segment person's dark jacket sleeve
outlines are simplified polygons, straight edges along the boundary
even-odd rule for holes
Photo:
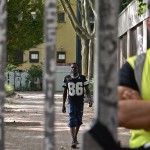
[[[125,62],[119,70],[119,85],[121,86],[125,86],[133,89],[139,91],[138,86],[135,79],[134,72],[133,68],[132,68],[128,62]]]

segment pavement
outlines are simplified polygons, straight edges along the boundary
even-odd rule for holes
[[[45,98],[44,93],[40,92],[18,92],[16,96],[6,98],[4,106],[4,126],[5,146],[5,150],[44,150],[44,96]],[[55,96],[55,150],[71,150],[70,144],[72,143],[69,129],[67,125],[68,121],[68,117],[66,112],[64,115],[61,111],[62,101],[62,93],[56,93]],[[87,103],[85,103],[84,110],[83,125],[82,125],[79,133],[79,137],[78,138],[80,144],[81,140],[82,134],[87,128],[92,121],[94,112],[94,108],[89,108]],[[128,142],[130,135],[130,131],[124,128],[118,128],[118,138],[120,141],[122,146],[124,146],[128,147]],[[78,149],[80,149],[81,145],[79,144],[77,148]]]

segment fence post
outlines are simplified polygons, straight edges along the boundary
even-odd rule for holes
[[[6,0],[0,0],[0,150],[3,150],[4,148],[4,111],[3,113],[4,107],[4,101],[5,95],[4,84],[5,78],[4,74],[6,58],[6,29],[7,28],[6,23],[7,16],[6,9]]]
[[[55,149],[54,131],[54,93],[55,85],[54,87],[55,79],[55,67],[56,69],[55,62],[55,53],[56,35],[56,29],[57,15],[56,17],[57,9],[56,0],[46,0],[45,3],[45,44],[46,49],[45,56],[46,60],[45,69],[45,77],[44,75],[46,87],[45,93],[46,91],[45,104],[45,138],[44,149],[47,150],[53,150]]]
[[[119,1],[117,0],[97,0],[96,3],[97,20],[96,43],[95,49],[96,57],[96,66],[95,73],[96,71],[95,80],[95,91],[94,95],[95,109],[95,118],[96,122],[99,122],[105,126],[110,132],[114,139],[117,139],[117,128],[118,124],[117,117],[117,33],[118,27],[117,29],[118,19],[118,13]],[[104,133],[100,132],[100,128],[99,124],[95,129],[94,122],[93,124],[89,130],[88,130],[84,133],[83,138],[82,149],[85,150],[91,150],[94,146],[94,150],[102,150],[106,149],[102,146],[101,141],[104,139],[96,139],[95,136],[97,136],[101,134],[104,134],[100,137],[105,137]],[[94,131],[96,135],[91,134],[91,130],[96,130]],[[106,140],[106,142],[109,146],[109,141]]]

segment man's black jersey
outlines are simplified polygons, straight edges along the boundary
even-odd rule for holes
[[[83,75],[79,75],[76,77],[72,77],[71,75],[67,75],[66,77],[65,75],[63,87],[68,89],[68,97],[69,103],[74,103],[83,102],[84,98],[84,87],[88,85],[89,85],[88,81],[87,81],[85,76]]]

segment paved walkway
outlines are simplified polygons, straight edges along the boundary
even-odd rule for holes
[[[44,131],[43,127],[44,123],[44,115],[43,117],[44,111],[44,103],[43,98],[44,100],[44,94],[40,93],[32,93],[34,94],[28,93],[19,93],[21,97],[10,98],[6,98],[5,107],[4,117],[5,125],[5,149],[8,150],[42,150],[43,148],[43,143]]]
[[[21,96],[20,97],[6,98],[5,104],[4,107],[4,120],[5,124],[4,128],[5,132],[5,150],[44,150],[43,142],[44,136],[44,95],[43,93],[35,92],[33,93],[29,92],[27,93],[17,93]],[[61,112],[62,100],[62,94],[55,94],[55,109],[56,113],[55,122],[55,128],[56,150],[71,150],[70,145],[71,141],[69,128],[67,126],[68,121],[67,120],[67,114],[68,113],[64,114]],[[80,131],[79,138],[79,142],[81,142],[81,134],[92,120],[93,116],[93,108],[89,108],[87,103],[85,104],[83,124]],[[127,146],[128,144],[128,139],[130,135],[130,134],[127,130],[123,128],[119,128],[118,131],[118,136],[121,141],[122,146]],[[78,148],[79,150],[80,148],[80,143]]]

